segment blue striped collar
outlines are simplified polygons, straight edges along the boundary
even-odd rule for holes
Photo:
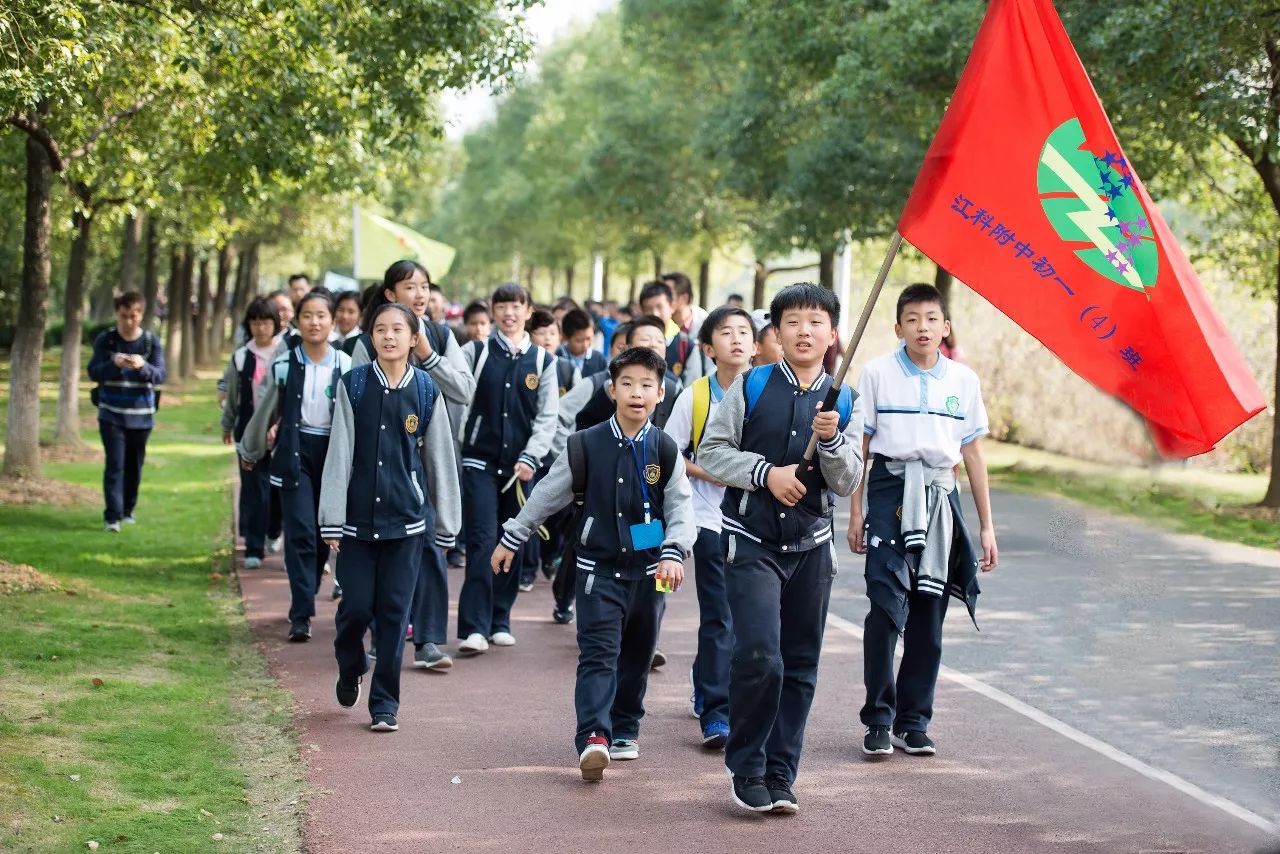
[[[376,377],[384,388],[392,388],[387,377],[376,360],[371,363]],[[413,378],[414,370],[411,365],[407,365],[404,373],[396,388],[403,388],[409,385]]]
[[[947,365],[948,359],[938,351],[936,364],[930,369],[925,370],[915,364],[907,353],[905,341],[901,341],[896,354],[898,363],[908,377],[923,375],[927,375],[936,380],[940,380],[944,378],[947,372]]]
[[[324,358],[318,362],[314,362],[307,356],[304,346],[301,345],[295,348],[300,364],[304,366],[314,365],[319,366],[326,366],[332,364],[337,352],[331,345],[328,346]]]
[[[647,419],[643,426],[634,438],[627,437],[622,429],[620,424],[617,419],[616,414],[609,419],[609,423],[612,431],[615,438],[621,439],[632,442],[643,441],[646,437],[652,425]]]
[[[817,391],[822,389],[829,377],[825,372],[821,372],[813,382],[807,389],[803,389],[794,370],[784,358],[778,364],[787,381],[797,388],[809,391]]]

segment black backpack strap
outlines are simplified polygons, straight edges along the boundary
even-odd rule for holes
[[[676,464],[676,459],[679,455],[679,449],[674,440],[663,430],[658,430],[658,445],[660,468],[660,476],[659,485],[665,489],[674,471]]]
[[[572,480],[573,505],[580,509],[585,503],[585,493],[587,482],[587,465],[585,449],[582,434],[575,432],[569,436],[566,449]]]

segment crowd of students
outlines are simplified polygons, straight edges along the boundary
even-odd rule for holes
[[[938,351],[951,329],[940,294],[929,285],[911,285],[897,299],[898,350],[869,363],[856,387],[834,387],[829,365],[841,308],[834,294],[812,283],[785,287],[765,312],[748,313],[737,300],[708,312],[695,304],[690,279],[676,272],[643,286],[634,309],[562,299],[541,308],[515,283],[465,307],[455,327],[445,323],[445,294],[416,262],[400,261],[363,294],[331,294],[296,276],[286,291],[253,300],[221,383],[223,436],[240,456],[240,527],[247,569],[255,569],[282,531],[291,595],[289,641],[309,640],[317,593],[331,552],[336,554],[336,700],[344,707],[356,706],[367,687],[372,730],[398,730],[400,671],[408,640],[417,669],[448,670],[449,566],[465,569],[457,598],[454,655],[475,656],[517,643],[510,614],[541,573],[553,581],[555,623],[577,625],[574,749],[583,780],[600,781],[611,762],[638,759],[648,673],[666,661],[657,645],[667,596],[681,589],[690,557],[700,615],[690,701],[706,751],[723,750],[735,804],[756,812],[794,813],[800,808],[794,790],[838,556],[833,527],[838,497],[850,497],[849,546],[866,557],[864,754],[933,754],[929,730],[947,600],[954,595],[975,611],[978,571],[996,567],[997,549],[979,440],[987,427],[977,376]],[[955,472],[964,461],[981,524],[975,541],[960,514]],[[906,653],[895,674],[894,650],[901,635]]]

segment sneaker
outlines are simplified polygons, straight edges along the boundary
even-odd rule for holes
[[[309,621],[303,621],[292,624],[287,639],[291,642],[304,642],[309,640],[312,635],[311,629]]]
[[[262,566],[263,560],[259,557],[247,557],[244,561],[244,569],[258,569]]]
[[[331,599],[336,600],[340,599],[342,595],[342,590],[340,585],[335,582],[332,589],[331,595]]]
[[[702,747],[712,750],[719,750],[725,747],[729,733],[728,723],[723,721],[713,721],[702,728]]]
[[[562,610],[554,608],[552,616],[555,623],[561,625],[566,625],[572,623],[574,619],[574,612],[572,608]]]
[[[583,781],[598,782],[603,779],[604,770],[610,764],[610,750],[607,740],[600,736],[590,736],[585,748],[580,755],[579,767]]]
[[[133,525],[137,523],[136,518],[131,514],[126,514],[121,520],[124,524]]]
[[[465,568],[465,555],[463,551],[459,549],[453,549],[448,552],[447,559],[447,564],[449,568]]]
[[[489,640],[494,646],[503,647],[511,647],[516,644],[516,640],[510,632],[506,631],[500,631],[494,633]]]
[[[335,694],[338,704],[346,708],[352,707],[359,701],[362,691],[362,677],[357,676],[350,680],[346,680],[339,674],[335,687]]]
[[[371,660],[376,660],[377,656],[376,647],[371,644],[367,653],[368,658]]]
[[[370,729],[375,732],[393,732],[398,731],[398,722],[395,715],[387,713],[373,715]]]
[[[893,734],[891,741],[893,745],[911,755],[936,755],[936,747],[934,743],[925,732],[917,731],[901,731]]]
[[[765,785],[772,802],[772,812],[783,814],[796,814],[799,810],[798,801],[794,794],[788,781],[780,777],[770,777],[765,780]]]
[[[282,550],[283,544],[283,536],[280,536],[268,541],[268,550],[273,554],[278,553]]]
[[[659,649],[655,649],[651,661],[651,669],[658,669],[664,666],[667,662],[667,658],[663,652]]]
[[[519,583],[518,588],[520,592],[529,592],[533,591],[534,587],[534,582],[530,581],[531,582],[523,582]]]
[[[121,524],[118,522],[104,522],[104,532],[119,533],[121,530]]]
[[[479,633],[472,633],[458,645],[458,649],[461,654],[470,655],[478,654],[486,652],[489,648],[489,642]]]
[[[863,753],[870,756],[887,755],[893,753],[893,747],[888,726],[867,726],[862,748]]]
[[[451,658],[434,643],[427,643],[415,649],[414,661],[413,666],[418,669],[424,669],[442,671],[451,668],[453,662]]]
[[[744,777],[731,774],[732,786],[732,797],[735,804],[744,809],[755,812],[770,812],[773,808],[773,801],[762,777]]]
[[[639,746],[638,741],[631,739],[623,739],[619,738],[613,740],[609,747],[609,758],[612,760],[633,760],[639,758]]]
[[[691,716],[695,719],[700,719],[704,709],[704,699],[701,692],[697,687],[694,675],[694,670],[691,666],[689,673],[691,688],[691,694],[689,699],[691,706]]]
[[[554,579],[557,569],[556,562],[552,561],[541,564],[541,572],[545,579],[550,580]]]

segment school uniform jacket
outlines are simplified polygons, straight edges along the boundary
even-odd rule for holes
[[[318,520],[323,539],[353,538],[366,541],[382,541],[428,534],[440,548],[453,548],[461,525],[461,496],[450,424],[444,413],[442,394],[429,379],[428,399],[435,400],[429,422],[422,426],[416,375],[426,373],[411,366],[393,389],[377,362],[358,369],[369,372],[359,404],[353,405],[350,392],[354,376],[347,373],[338,386],[330,443],[322,478]],[[428,521],[434,521],[433,531],[427,532]]]
[[[242,345],[233,352],[217,385],[218,390],[226,394],[222,412],[221,425],[223,433],[231,433],[235,442],[240,440],[256,408],[257,401],[252,398],[252,380],[256,369],[258,356],[246,345]],[[272,357],[272,361],[288,349],[283,338],[279,338]],[[266,387],[272,383],[269,373],[264,379],[261,391],[265,395]]]
[[[787,507],[776,499],[767,487],[767,475],[773,467],[800,463],[812,432],[811,423],[833,380],[824,372],[806,389],[801,388],[791,367],[783,360],[772,373],[746,420],[745,374],[734,380],[710,420],[698,452],[699,465],[727,486],[722,506],[724,532],[745,537],[771,550],[789,553],[817,548],[832,541],[833,493],[848,497],[862,477],[861,440],[863,428],[856,406],[844,430],[828,441],[819,441],[817,451],[820,488],[811,487],[795,507]]]
[[[691,552],[697,534],[691,506],[691,493],[683,459],[671,438],[647,421],[636,441],[646,442],[646,465],[656,483],[649,486],[651,518],[664,522],[664,536],[661,546],[637,551],[632,544],[630,525],[644,522],[643,503],[636,460],[615,417],[584,431],[582,435],[587,475],[583,511],[574,534],[579,573],[609,573],[622,580],[641,580],[656,573],[658,561],[668,559],[682,562]],[[514,551],[519,548],[546,518],[569,505],[573,498],[572,474],[567,454],[561,454],[552,464],[547,476],[534,488],[520,514],[504,523],[501,543]],[[668,443],[675,468],[666,479],[665,488],[661,485],[660,443]]]
[[[302,427],[301,402],[305,383],[306,367],[300,357],[301,347],[291,347],[286,344],[286,348],[272,363],[264,395],[251,417],[237,446],[238,454],[248,462],[257,462],[267,454],[267,434],[271,425],[278,419],[279,425],[271,458],[269,479],[273,485],[284,489],[296,489],[301,476],[300,449]],[[331,413],[339,379],[350,370],[350,356],[331,347],[334,359],[330,381],[326,387]]]
[[[433,349],[431,356],[420,362],[414,353],[410,355],[411,364],[427,371],[447,401],[460,407],[468,406],[476,388],[476,381],[462,355],[462,349],[446,327],[420,317],[419,334],[427,334],[426,324],[431,323],[439,327],[441,333],[429,339]],[[361,334],[351,349],[352,368],[376,360],[370,348],[370,334]],[[436,343],[444,341],[443,353],[436,349]]]
[[[589,349],[583,358],[583,362],[580,369],[570,353],[566,345],[561,345],[557,352],[557,356],[564,362],[568,363],[572,381],[567,384],[570,389],[584,378],[589,377],[599,372],[607,370],[608,365],[607,360],[602,353],[594,349]]]
[[[561,399],[556,431],[551,450],[551,457],[558,457],[563,451],[570,434],[605,422],[616,413],[616,403],[605,388],[612,382],[607,369],[589,376],[575,386]],[[656,407],[651,418],[652,423],[660,429],[664,428],[681,390],[679,380],[669,372],[664,377],[664,398]]]
[[[476,390],[464,422],[461,463],[467,468],[490,472],[500,477],[509,477],[516,463],[521,461],[537,472],[550,449],[554,438],[560,400],[555,356],[534,345],[526,335],[519,350],[514,350],[505,337],[495,332],[488,340],[472,342],[462,349],[468,372],[475,376]]]

